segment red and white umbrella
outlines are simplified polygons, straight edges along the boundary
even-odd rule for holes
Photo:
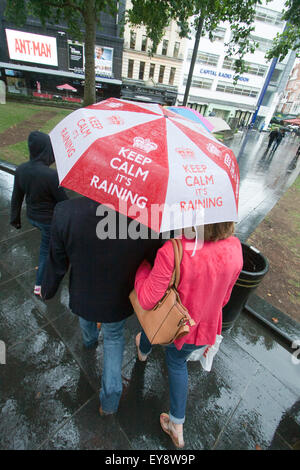
[[[72,86],[68,84],[64,84],[62,85],[58,85],[56,88],[60,90],[64,90],[68,91],[77,92],[77,89]]]
[[[238,221],[239,168],[232,151],[217,140],[200,125],[168,110],[159,105],[134,102],[111,98],[104,101],[75,111],[62,120],[50,133],[59,179],[61,185],[105,205],[113,206],[116,210],[148,226],[157,232],[197,225],[227,221]]]

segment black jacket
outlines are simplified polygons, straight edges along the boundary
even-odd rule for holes
[[[273,142],[278,137],[279,133],[278,129],[274,129],[274,130],[270,132],[269,137],[269,142]]]
[[[116,220],[116,239],[112,233],[109,238],[99,239],[96,233],[97,226],[102,219],[103,226],[108,218],[106,211],[101,217],[96,215],[97,206],[104,210],[108,210],[96,202],[84,197],[80,197],[56,204],[53,218],[49,254],[42,285],[42,297],[47,300],[54,296],[70,264],[69,290],[70,296],[69,305],[72,312],[90,321],[109,322],[107,323],[120,321],[133,313],[128,297],[134,285],[135,274],[141,262],[147,257],[150,261],[154,260],[157,250],[162,244],[162,240],[119,238],[119,224],[124,223],[127,231],[128,224],[138,224],[111,209],[109,213],[111,218]]]
[[[38,131],[30,132],[28,139],[28,144],[30,156],[30,161],[22,164],[18,167],[15,174],[14,185],[11,203],[11,216],[10,223],[17,228],[21,228],[21,208],[25,196],[27,216],[35,221],[47,224],[51,223],[54,208],[57,202],[62,201],[67,199],[65,192],[59,185],[57,171],[48,167],[54,162],[54,157],[51,142],[48,135]]]

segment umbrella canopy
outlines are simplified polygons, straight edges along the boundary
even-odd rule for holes
[[[213,130],[214,126],[202,115],[197,111],[188,107],[182,106],[177,107],[175,106],[174,106],[166,108],[178,114],[191,120],[201,124],[206,130],[210,132]]]
[[[213,133],[227,130],[231,130],[230,126],[221,118],[217,117],[207,117],[206,119],[208,120],[211,125],[213,125]]]
[[[65,90],[70,91],[77,92],[77,89],[68,84],[64,84],[62,85],[58,85],[56,88],[60,90]]]
[[[146,104],[111,98],[96,104],[76,110],[61,121],[49,134],[53,147],[60,184],[100,203],[111,206],[116,210],[159,232],[192,226],[225,221],[237,221],[238,213],[239,169],[233,152],[217,140],[200,125],[179,116],[156,104]]]
[[[292,124],[300,126],[300,118],[296,118],[294,119],[284,119],[284,122],[290,124]]]

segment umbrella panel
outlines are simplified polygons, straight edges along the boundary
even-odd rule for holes
[[[141,217],[141,222],[157,231],[161,231],[179,227],[183,223],[180,219],[185,216],[184,227],[200,220],[205,223],[229,220],[237,220],[238,169],[233,152],[210,135],[206,136],[199,132],[199,125],[185,119],[175,118],[159,106],[147,106],[115,99],[111,99],[96,105],[76,111],[63,120],[50,134],[56,158],[61,185],[107,205],[113,204],[115,209],[133,218]],[[167,226],[164,207],[175,207],[175,219]],[[155,213],[156,221],[152,221],[153,207],[160,213],[159,217]]]

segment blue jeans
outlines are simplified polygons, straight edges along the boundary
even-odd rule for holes
[[[41,240],[39,258],[39,263],[36,278],[36,285],[41,286],[45,268],[49,249],[51,229],[51,224],[46,224],[38,222],[28,218],[30,224],[37,228],[41,231]]]
[[[105,413],[115,413],[118,409],[120,399],[122,392],[122,376],[121,374],[124,348],[125,343],[124,336],[124,331],[125,319],[119,322],[107,323],[101,323],[101,329],[103,336],[103,350],[104,356],[100,395],[100,401],[102,409]],[[99,332],[97,328],[96,322],[88,321],[79,316],[79,320],[84,344],[88,347],[97,341]]]
[[[178,350],[173,343],[165,347],[165,354],[168,371],[169,386],[170,406],[169,416],[171,421],[177,424],[182,424],[185,420],[185,414],[188,392],[188,380],[187,359],[194,350],[204,347],[205,346],[198,346],[190,344],[184,344],[181,350]],[[151,351],[151,344],[143,331],[142,332],[140,346],[140,351],[144,354],[149,354]]]

